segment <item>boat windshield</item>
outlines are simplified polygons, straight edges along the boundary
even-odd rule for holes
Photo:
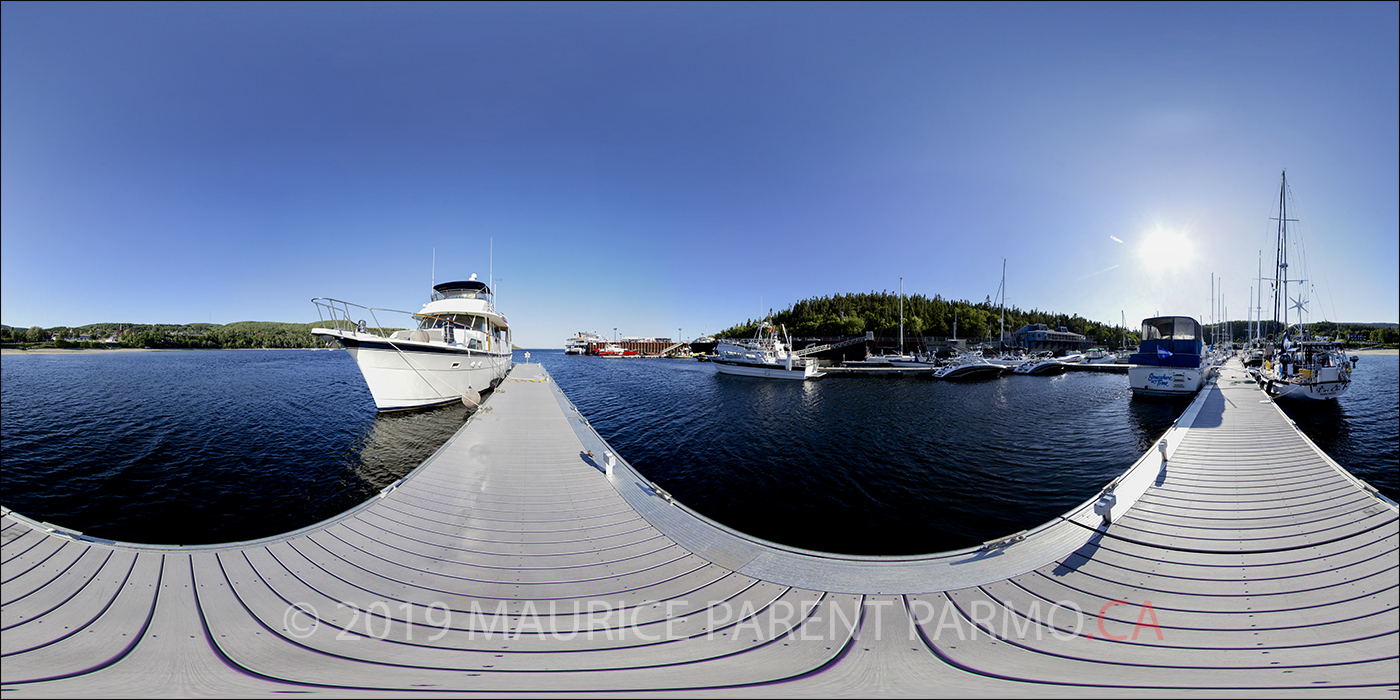
[[[1163,317],[1143,320],[1142,340],[1202,340],[1202,331],[1200,325],[1192,317]]]
[[[443,316],[420,316],[419,328],[426,330],[445,327],[449,324],[456,328],[468,328],[484,332],[488,331],[488,322],[484,316],[450,314]]]

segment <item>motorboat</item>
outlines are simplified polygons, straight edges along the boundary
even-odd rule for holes
[[[1205,361],[1202,327],[1194,318],[1183,316],[1165,316],[1144,319],[1139,350],[1130,357],[1129,380],[1133,393],[1138,396],[1170,398],[1184,398],[1194,396],[1202,387],[1212,368]]]
[[[1020,375],[1047,375],[1064,373],[1067,362],[1042,353],[1014,367],[1013,373]]]
[[[1027,356],[1022,353],[1008,352],[1004,352],[993,358],[988,358],[989,362],[996,364],[1008,369],[1013,369],[1028,360]]]
[[[595,351],[595,354],[600,357],[612,358],[638,356],[639,352],[634,349],[628,349],[616,344],[611,343]]]
[[[311,329],[313,335],[337,341],[355,359],[379,411],[386,411],[426,407],[461,401],[472,405],[480,402],[480,394],[500,384],[513,364],[508,319],[496,310],[491,289],[473,275],[469,280],[435,284],[429,300],[418,313],[362,306],[328,298],[312,299],[325,326]],[[388,331],[379,320],[379,314],[406,315],[414,328]],[[372,321],[373,327],[363,318],[351,320],[366,313]]]
[[[1279,322],[1279,312],[1282,307],[1286,329],[1276,348],[1272,348],[1272,357],[1266,357],[1255,375],[1258,382],[1271,397],[1299,400],[1328,400],[1342,396],[1349,388],[1355,361],[1347,357],[1340,343],[1323,338],[1308,338],[1303,318],[1308,299],[1301,289],[1296,297],[1289,297],[1288,284],[1302,285],[1306,279],[1288,279],[1288,252],[1292,247],[1302,251],[1301,241],[1290,241],[1287,223],[1295,220],[1287,217],[1288,190],[1285,171],[1282,177],[1277,239],[1278,243],[1275,288],[1275,327]],[[1296,325],[1288,325],[1289,310],[1297,311]]]
[[[1089,348],[1083,352],[1083,363],[1088,364],[1112,364],[1117,362],[1117,356],[1113,353],[1103,348]]]
[[[717,342],[716,351],[710,362],[719,373],[755,377],[793,379],[814,379],[826,375],[820,370],[817,359],[801,357],[791,350],[791,339],[784,339],[777,328],[766,320],[761,322],[753,339],[746,341],[721,339]]]
[[[995,378],[1007,369],[1001,365],[992,363],[978,353],[969,353],[950,363],[939,367],[930,374],[933,378],[954,380]]]

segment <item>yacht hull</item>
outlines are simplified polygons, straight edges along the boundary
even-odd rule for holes
[[[1283,378],[1278,377],[1276,371],[1262,370],[1257,373],[1256,378],[1263,389],[1273,398],[1309,401],[1323,401],[1338,398],[1346,392],[1351,382],[1349,375],[1336,368],[1313,369],[1307,376]]]
[[[403,410],[449,404],[461,400],[464,394],[482,392],[495,388],[504,378],[512,363],[510,353],[472,349],[446,343],[391,340],[368,334],[320,328],[313,330],[314,335],[336,339],[357,363],[379,411]]]
[[[965,365],[949,368],[945,371],[942,369],[934,371],[933,376],[938,379],[955,380],[988,379],[1000,376],[1005,368],[997,365],[985,364],[976,364],[972,365]]]
[[[784,364],[740,362],[716,358],[709,360],[719,373],[741,376],[803,380],[824,376],[824,372],[817,371],[816,365],[795,365],[790,371]]]
[[[1203,367],[1192,368],[1151,366],[1132,366],[1128,372],[1130,385],[1134,395],[1162,398],[1188,398],[1194,396],[1203,386],[1208,370]]]
[[[1038,376],[1043,375],[1061,374],[1065,371],[1065,363],[1053,360],[1032,364],[1027,363],[1018,366],[1012,371],[1016,374]]]

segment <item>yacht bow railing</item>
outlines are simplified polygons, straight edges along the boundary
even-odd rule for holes
[[[364,306],[330,298],[313,298],[313,303],[317,307],[318,316],[325,327],[337,330],[373,334],[386,339],[386,327],[391,331],[400,329],[387,327],[377,319],[377,312],[404,314],[413,317],[412,312]],[[368,313],[374,326],[369,325],[363,317],[363,313],[355,312],[351,309],[357,309]],[[361,316],[357,321],[354,316]]]

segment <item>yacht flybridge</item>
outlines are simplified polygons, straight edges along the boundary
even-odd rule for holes
[[[312,328],[312,334],[337,341],[349,352],[360,368],[378,409],[382,411],[425,407],[462,401],[470,405],[480,402],[480,393],[493,388],[504,378],[512,363],[509,325],[506,317],[495,309],[492,291],[473,274],[469,280],[435,284],[429,302],[415,313],[362,306],[328,298],[312,299],[326,327]],[[410,316],[415,327],[386,334],[378,314],[400,314]]]

